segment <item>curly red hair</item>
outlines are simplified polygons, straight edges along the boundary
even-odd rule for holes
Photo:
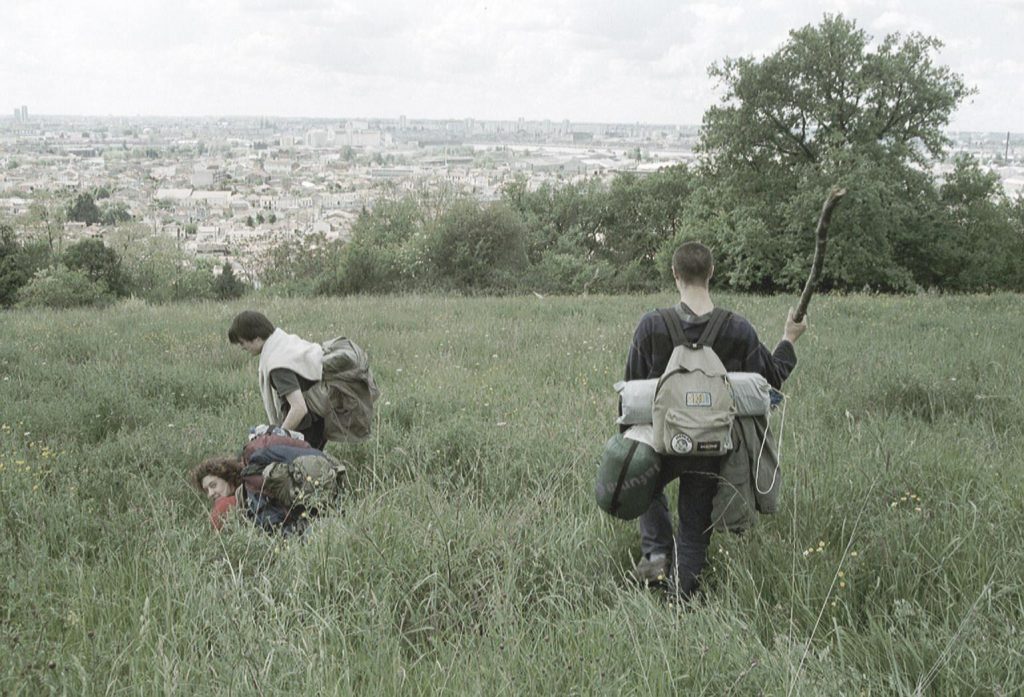
[[[196,465],[189,473],[189,483],[203,493],[202,482],[203,478],[212,475],[220,478],[227,482],[233,489],[238,487],[242,482],[241,476],[242,464],[239,458],[222,456],[209,458]]]

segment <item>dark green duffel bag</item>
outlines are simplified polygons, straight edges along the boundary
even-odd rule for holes
[[[596,500],[599,507],[609,514],[624,520],[632,520],[643,514],[648,508],[654,496],[660,475],[661,463],[660,457],[654,449],[645,443],[622,434],[616,434],[607,442],[598,467],[595,489]],[[626,433],[642,427],[635,426]]]

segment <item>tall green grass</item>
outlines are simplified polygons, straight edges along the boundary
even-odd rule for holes
[[[348,334],[369,350],[383,393],[371,442],[327,448],[350,465],[344,515],[319,521],[302,542],[284,542],[237,523],[221,535],[210,531],[206,501],[187,488],[183,475],[199,458],[239,450],[248,427],[263,420],[252,358],[226,343],[226,326],[243,304],[150,307],[130,302],[99,312],[8,312],[0,317],[0,554],[7,576],[0,588],[0,693],[133,694],[797,694],[1019,694],[1024,688],[1024,522],[1021,468],[1024,373],[1020,351],[1020,296],[950,298],[820,297],[811,308],[812,330],[797,344],[800,364],[788,383],[782,447],[786,505],[745,535],[714,535],[705,600],[689,608],[633,585],[628,574],[639,547],[635,526],[605,517],[593,504],[593,475],[602,444],[614,430],[615,393],[633,328],[642,312],[673,300],[663,297],[457,299],[434,297],[267,301],[258,306],[282,327],[311,339]],[[733,296],[719,299],[749,317],[770,346],[780,334],[786,299]]]

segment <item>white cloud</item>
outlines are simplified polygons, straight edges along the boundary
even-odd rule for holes
[[[1022,117],[1018,41],[1002,38],[1008,28],[1021,28],[1024,0],[980,0],[970,3],[917,0],[760,0],[756,2],[649,0],[520,0],[514,3],[479,0],[410,3],[403,0],[149,0],[5,0],[0,39],[6,58],[0,65],[0,95],[37,113],[299,114],[336,116],[407,115],[696,122],[716,97],[706,67],[727,56],[764,55],[785,42],[791,29],[818,23],[825,12],[843,12],[876,38],[891,32],[922,31],[947,42],[938,58],[984,90],[963,114],[981,127]]]
[[[870,24],[870,29],[881,34],[898,32],[902,34],[907,32],[909,28],[924,34],[931,35],[935,33],[929,21],[923,18],[906,14],[898,11],[888,10],[877,16]]]

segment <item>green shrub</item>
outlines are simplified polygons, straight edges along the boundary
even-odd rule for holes
[[[602,289],[614,274],[611,265],[604,261],[590,261],[580,255],[558,252],[550,252],[543,255],[538,263],[532,265],[524,275],[522,285],[525,290],[556,294],[575,294],[586,290],[591,292]]]
[[[470,200],[460,200],[447,209],[432,226],[428,241],[428,259],[437,272],[437,281],[460,290],[506,289],[512,287],[527,264],[526,245],[526,229],[521,219],[505,204],[482,205]]]
[[[316,294],[318,287],[326,277],[333,277],[340,263],[341,252],[346,244],[340,240],[327,240],[325,235],[318,233],[294,240],[282,241],[266,251],[258,261],[258,277],[262,288],[270,290],[274,295],[293,296],[307,296]]]
[[[45,269],[38,272],[18,293],[18,305],[22,307],[46,307],[58,309],[93,306],[105,306],[113,301],[113,296],[102,282],[91,280],[85,272],[61,266],[51,269]]]
[[[172,282],[172,290],[171,299],[178,301],[187,300],[211,300],[217,298],[214,283],[214,278],[211,265],[201,261],[193,268],[185,268],[179,269],[178,273]]]
[[[401,262],[401,249],[374,246],[364,243],[352,243],[341,250],[335,268],[323,276],[318,287],[321,292],[341,294],[380,293],[396,292],[402,289],[405,270]]]

